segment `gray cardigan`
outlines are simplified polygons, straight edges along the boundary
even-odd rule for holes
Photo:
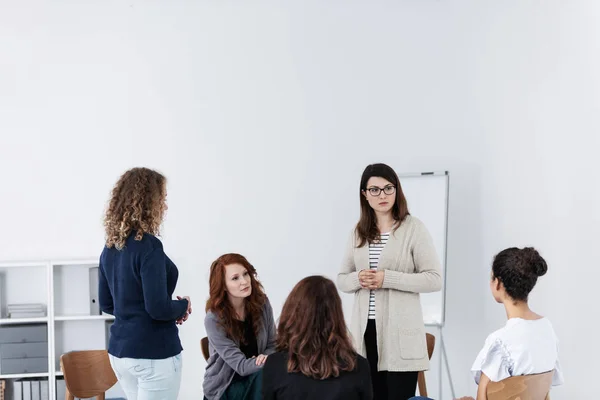
[[[380,255],[378,270],[384,270],[383,287],[375,291],[378,361],[378,371],[420,371],[428,369],[429,363],[423,317],[419,294],[441,290],[442,284],[440,261],[430,235],[423,223],[415,217],[409,215],[390,236]],[[341,291],[354,294],[354,304],[350,329],[358,354],[366,356],[364,337],[368,319],[370,296],[370,290],[362,288],[359,282],[358,275],[361,270],[369,268],[369,245],[357,247],[358,239],[353,231],[350,236],[343,263],[337,278],[337,284]]]
[[[204,377],[203,388],[204,396],[209,400],[220,399],[230,384],[236,372],[241,376],[248,376],[260,370],[263,366],[256,366],[255,359],[247,359],[241,350],[239,343],[227,337],[216,315],[209,311],[206,315],[204,323],[209,343],[209,357]],[[263,307],[263,325],[256,337],[259,354],[271,354],[275,352],[275,341],[276,333],[272,307],[268,299]]]

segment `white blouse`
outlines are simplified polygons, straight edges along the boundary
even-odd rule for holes
[[[472,372],[478,385],[482,371],[493,383],[509,377],[542,373],[554,370],[553,385],[559,385],[563,383],[563,378],[558,358],[558,340],[551,324],[547,317],[536,320],[526,320],[519,318],[510,318],[505,326],[489,335],[482,350],[477,357],[472,367]]]

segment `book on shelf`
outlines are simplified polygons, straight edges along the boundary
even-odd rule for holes
[[[46,315],[45,305],[41,304],[7,304],[8,318],[36,318],[45,317]]]
[[[47,379],[20,379],[13,382],[13,400],[49,400],[49,383]]]
[[[56,399],[65,399],[66,397],[66,384],[64,380],[65,379],[57,379],[56,382]]]
[[[22,381],[23,391],[22,389],[23,400],[32,400],[31,395],[31,381]]]
[[[0,318],[5,318],[7,314],[6,305],[6,289],[5,284],[6,282],[4,273],[0,271]]]
[[[49,400],[49,384],[48,380],[41,380],[40,383],[40,396],[41,400]],[[57,399],[60,400],[62,399]]]
[[[13,384],[13,400],[19,400],[23,399],[23,385],[21,381],[15,381]]]
[[[13,312],[9,314],[9,318],[16,319],[37,318],[42,318],[46,316],[46,312]]]
[[[8,304],[6,308],[10,311],[45,311],[45,305],[43,304],[37,303],[33,304],[29,303],[16,303],[18,304],[12,303],[14,304]]]

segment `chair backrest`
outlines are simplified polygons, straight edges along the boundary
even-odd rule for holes
[[[208,360],[209,356],[209,350],[208,345],[209,347],[208,339],[207,337],[203,337],[201,340],[201,348],[203,356],[205,360]]]
[[[490,382],[487,391],[487,396],[488,400],[549,400],[549,392],[552,384],[552,380],[554,371],[545,372],[547,373],[511,377],[498,382]]]
[[[67,390],[67,399],[70,394],[78,398],[85,398],[98,397],[104,400],[104,393],[117,383],[117,379],[111,366],[108,355],[107,350],[89,350],[87,351],[75,351],[64,354],[60,357],[60,364],[64,377]]]
[[[427,396],[427,391],[425,379],[424,371],[420,371],[418,374],[418,382],[419,394],[422,396]],[[434,350],[435,344],[435,336],[426,332],[426,336],[427,350],[429,359],[431,359]]]
[[[427,344],[428,358],[431,359],[434,349],[436,340],[434,335],[427,333],[426,334],[426,340]]]

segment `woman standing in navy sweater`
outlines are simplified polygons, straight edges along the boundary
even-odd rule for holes
[[[134,168],[124,173],[114,187],[104,220],[106,239],[105,247],[100,257],[99,274],[99,300],[101,310],[116,317],[112,328],[108,351],[112,367],[129,400],[177,400],[181,378],[181,345],[176,324],[183,323],[191,312],[191,302],[188,296],[173,301],[172,297],[178,278],[178,269],[163,251],[162,243],[157,237],[166,209],[166,178],[158,172],[145,168]]]

